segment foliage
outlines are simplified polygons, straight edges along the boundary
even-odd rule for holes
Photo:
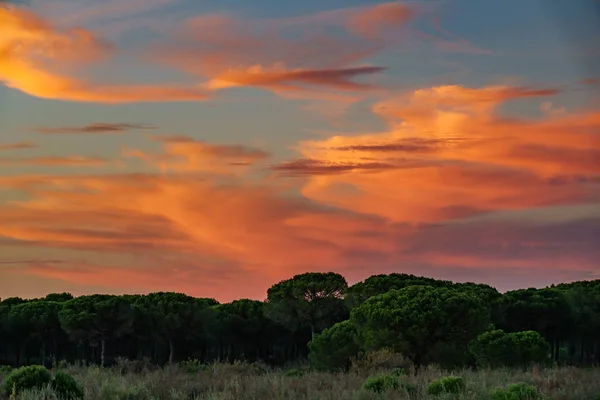
[[[83,389],[75,379],[71,375],[64,371],[57,371],[51,383],[51,386],[57,395],[62,399],[68,400],[83,399],[84,395]]]
[[[0,374],[8,375],[13,369],[13,367],[6,365],[0,365]]]
[[[285,371],[284,375],[287,377],[301,377],[305,375],[306,373],[306,371],[299,369],[291,369],[286,371]]]
[[[362,345],[367,350],[389,347],[409,358],[418,368],[435,345],[447,341],[453,342],[466,348],[467,343],[486,328],[488,324],[490,311],[484,302],[473,293],[447,288],[437,288],[425,286],[413,286],[399,290],[395,290],[369,299],[351,312],[351,320],[358,328]]]
[[[204,371],[209,369],[209,366],[205,364],[198,360],[190,360],[192,359],[181,362],[180,364],[179,364],[181,368],[189,374],[193,375],[199,373],[200,371]]]
[[[538,333],[534,331],[515,332],[508,334],[501,330],[495,329],[483,333],[470,343],[469,348],[479,366],[488,367],[515,366],[526,366],[535,363],[543,362],[548,360],[549,346],[545,339]]]
[[[434,366],[429,366],[422,369],[418,377],[411,374],[398,379],[399,387],[384,394],[379,394],[362,388],[369,374],[358,370],[345,373],[328,373],[306,370],[301,378],[288,377],[285,369],[273,368],[266,375],[250,365],[244,365],[246,373],[240,373],[240,367],[233,368],[228,363],[212,363],[210,368],[192,376],[182,369],[167,365],[163,368],[139,374],[122,375],[119,369],[77,366],[71,365],[68,371],[81,383],[85,382],[85,400],[129,399],[146,400],[166,399],[179,400],[232,400],[281,399],[308,400],[373,400],[386,398],[420,400],[437,398],[441,400],[458,399],[490,399],[490,391],[514,382],[532,382],[547,400],[593,400],[600,391],[600,382],[597,378],[600,369],[565,367],[530,369],[461,370],[460,374],[468,384],[467,391],[459,394],[448,394],[435,397],[427,393],[427,387],[430,382],[446,376],[447,372]],[[20,393],[15,400],[57,400],[49,385],[44,388]]]
[[[381,374],[367,378],[363,386],[364,389],[370,391],[377,393],[383,393],[389,390],[394,389],[398,389],[400,386],[398,377],[386,374]]]
[[[25,390],[35,388],[40,388],[50,383],[51,379],[51,372],[46,368],[39,365],[33,365],[29,366],[26,366],[13,370],[7,377],[4,383],[3,390],[8,397],[12,392],[14,387],[16,388],[16,392],[19,393]]]
[[[131,304],[122,297],[109,295],[89,295],[75,298],[64,303],[59,314],[60,323],[64,330],[75,340],[87,340],[92,346],[101,345],[101,365],[104,365],[105,344],[108,339],[121,337],[132,329],[133,315]]]
[[[26,363],[46,365],[57,362],[111,365],[125,358],[129,359],[125,373],[146,373],[170,361],[193,359],[206,366],[218,360],[251,363],[261,361],[270,366],[281,367],[309,362],[318,370],[347,368],[350,363],[352,371],[368,371],[372,374],[410,365],[409,360],[416,366],[433,364],[453,370],[477,366],[521,366],[553,360],[572,365],[600,364],[600,280],[569,283],[541,289],[521,289],[501,294],[487,284],[457,283],[404,274],[375,275],[348,288],[344,277],[333,273],[300,274],[275,284],[269,289],[266,301],[243,299],[221,304],[212,299],[197,298],[180,293],[159,292],[146,295],[97,295],[74,297],[68,293],[54,293],[38,299],[7,298],[0,302],[0,362],[18,367]],[[477,338],[491,322],[500,332],[488,333]]]
[[[322,370],[347,370],[350,366],[350,360],[358,354],[360,347],[357,342],[357,332],[356,327],[348,320],[336,324],[330,328],[326,329],[321,333],[316,335],[308,344],[309,350],[309,359],[311,364],[315,369]]]
[[[372,276],[361,282],[355,284],[348,288],[345,300],[350,309],[356,308],[368,299],[372,297],[386,293],[392,290],[399,290],[411,286],[418,286],[447,287],[451,286],[453,282],[438,280],[431,278],[419,277],[414,275],[408,274],[393,273],[388,275],[382,274]]]
[[[344,277],[336,273],[330,272],[326,273],[308,273],[297,275],[292,278],[278,283],[269,288],[267,294],[267,315],[272,319],[280,323],[293,331],[297,330],[303,326],[308,326],[313,335],[334,324],[347,318],[347,311],[344,306],[343,297],[347,288],[347,283]]]
[[[510,384],[507,388],[497,388],[491,391],[490,396],[492,400],[534,400],[540,398],[536,388],[532,385],[525,383],[521,382],[519,383]]]
[[[460,394],[466,390],[466,385],[465,381],[463,377],[453,376],[446,376],[434,381],[429,384],[428,389],[428,393],[432,395],[439,395],[447,393],[454,394]]]

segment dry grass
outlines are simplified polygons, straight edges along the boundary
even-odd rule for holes
[[[404,392],[392,391],[378,395],[361,389],[364,382],[370,375],[385,371],[401,362],[382,361],[375,358],[354,366],[351,372],[334,374],[314,372],[301,368],[290,370],[269,370],[263,366],[240,363],[232,364],[214,364],[192,372],[184,365],[160,369],[146,368],[138,362],[124,362],[115,368],[103,369],[97,367],[71,366],[66,368],[84,387],[87,400],[153,400],[158,399],[187,400],[203,399],[208,400],[332,400],[355,399],[361,400],[378,399],[407,399],[416,400],[434,398],[426,394],[428,383],[450,373],[434,367],[423,368],[417,377],[412,375],[402,378],[420,387],[418,393],[410,395]],[[543,370],[535,368],[525,371],[516,370],[452,371],[454,375],[463,376],[467,383],[467,392],[457,398],[479,400],[489,399],[489,391],[496,387],[518,382],[532,383],[546,399],[598,400],[600,393],[600,369],[581,369],[570,367],[557,367]],[[53,400],[57,397],[47,388],[43,390],[17,395],[16,400]],[[5,379],[0,374],[0,382]],[[458,397],[446,397],[453,400]]]

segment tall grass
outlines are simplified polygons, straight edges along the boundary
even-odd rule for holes
[[[204,399],[209,400],[332,400],[355,399],[359,400],[380,399],[406,399],[415,400],[435,398],[442,400],[446,397],[434,397],[427,395],[427,388],[430,382],[450,373],[435,367],[422,368],[417,376],[410,373],[402,379],[418,386],[418,392],[409,394],[401,390],[393,390],[380,394],[370,392],[361,387],[368,377],[378,373],[387,372],[398,363],[373,359],[369,362],[354,365],[349,373],[326,373],[311,371],[302,365],[293,369],[273,370],[259,364],[236,363],[232,364],[217,363],[205,366],[192,362],[160,368],[138,362],[123,361],[113,368],[104,369],[93,366],[76,365],[61,367],[74,376],[84,389],[86,400],[155,400],[159,399],[182,400]],[[457,398],[479,400],[490,399],[489,392],[494,388],[518,382],[526,382],[535,386],[544,399],[568,400],[600,400],[600,368],[555,367],[547,369],[534,368],[527,370],[505,369],[474,371],[468,370],[456,370],[451,373],[465,378],[467,385],[466,392]],[[56,400],[56,396],[48,386],[41,390],[18,394],[14,400]],[[4,381],[6,374],[0,371],[0,383]]]

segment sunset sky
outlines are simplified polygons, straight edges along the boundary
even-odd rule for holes
[[[24,5],[0,7],[0,297],[32,297],[65,290],[74,294],[174,291],[225,301],[244,297],[263,299],[269,285],[308,271],[339,271],[352,283],[376,273],[402,272],[453,280],[484,282],[503,290],[600,277],[600,2],[591,0],[417,1],[412,2],[237,0],[29,0]]]

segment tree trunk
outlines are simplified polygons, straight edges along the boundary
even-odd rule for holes
[[[42,341],[41,346],[41,363],[44,367],[45,366],[46,356],[46,346],[44,341]]]
[[[174,347],[172,339],[169,339],[169,361],[168,361],[170,365],[173,363],[174,353]]]
[[[100,354],[101,362],[101,367],[104,367],[105,363],[105,339],[102,339],[101,342],[101,356]]]

